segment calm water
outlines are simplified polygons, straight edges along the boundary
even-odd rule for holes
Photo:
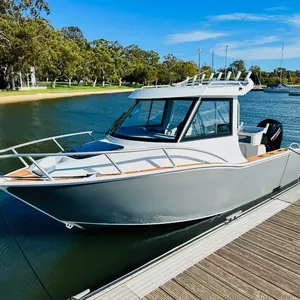
[[[86,232],[75,229],[69,230],[65,229],[63,225],[32,209],[19,201],[0,193],[0,299],[65,299],[87,288],[95,289],[111,281],[197,235],[224,220],[225,216],[217,217],[204,222],[185,225],[155,228],[151,227],[140,230],[101,230],[94,232]],[[0,105],[0,148],[44,137],[72,132],[90,130],[105,132],[113,121],[127,108],[131,101],[127,99],[127,94],[119,94],[60,99],[53,101],[42,101],[4,105]],[[255,125],[265,118],[274,118],[282,122],[284,126],[284,145],[288,145],[293,141],[300,141],[299,131],[300,121],[299,115],[300,107],[300,98],[283,95],[276,95],[259,92],[253,92],[244,97],[240,98],[241,106],[241,118],[246,124]],[[8,167],[2,164],[2,169]],[[47,289],[48,295],[42,285]]]

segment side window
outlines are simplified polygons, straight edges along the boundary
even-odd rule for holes
[[[199,107],[197,112],[194,117],[185,135],[185,139],[194,138],[201,138],[222,136],[227,135],[231,135],[232,130],[231,117],[231,100],[224,100],[202,99]]]

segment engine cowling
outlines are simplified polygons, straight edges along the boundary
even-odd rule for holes
[[[265,145],[267,153],[268,152],[275,150],[280,149],[283,137],[283,128],[282,123],[276,120],[272,119],[266,119],[262,121],[256,126],[264,128],[269,124],[269,126],[267,132],[263,135],[261,143]]]

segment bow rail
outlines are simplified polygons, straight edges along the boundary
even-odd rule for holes
[[[57,139],[59,139],[73,136],[84,135],[86,134],[90,136],[92,140],[95,140],[92,136],[93,131],[86,131],[82,132],[78,132],[76,133],[67,134],[56,136],[45,138],[24,143],[13,146],[3,149],[0,150],[0,153],[4,153],[9,151],[13,151],[16,149],[35,144],[47,141],[53,140],[56,145],[63,151],[65,150],[57,141]],[[17,154],[16,152],[15,154]]]
[[[63,157],[61,156],[75,157],[77,158],[83,156],[98,156],[102,155],[106,157],[119,173],[123,175],[125,174],[119,165],[114,160],[111,156],[113,154],[118,154],[135,153],[154,151],[161,150],[166,158],[168,159],[172,167],[176,169],[177,165],[168,150],[178,150],[193,151],[212,156],[220,160],[224,163],[228,163],[227,160],[211,152],[206,151],[192,148],[180,147],[153,147],[149,148],[132,149],[124,150],[105,151],[85,152],[70,152],[48,153],[22,153],[4,154],[0,154],[0,159],[6,159],[17,158],[21,160],[25,167],[29,168],[30,166],[26,163],[25,158],[29,160],[33,164],[43,173],[44,177],[39,176],[43,179],[55,180],[34,158],[51,157]],[[37,142],[45,141],[58,138],[77,135],[82,134],[90,134],[91,136],[92,132],[85,132],[81,133],[55,137],[39,140]],[[15,147],[16,148],[22,147],[20,145],[12,147],[0,151],[0,153],[6,152],[10,150],[14,151]],[[12,178],[17,178],[14,176],[5,175],[0,177],[7,179]],[[78,178],[78,176],[67,176],[70,178]],[[25,143],[25,145],[34,144],[34,141],[29,143]],[[207,163],[210,161],[204,161]]]

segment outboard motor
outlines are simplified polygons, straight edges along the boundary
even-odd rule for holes
[[[280,149],[283,136],[283,130],[282,125],[283,124],[278,121],[271,119],[266,119],[262,121],[256,126],[264,128],[269,124],[269,126],[267,132],[263,135],[262,139],[261,144],[265,144],[266,150],[268,152],[275,150]]]

